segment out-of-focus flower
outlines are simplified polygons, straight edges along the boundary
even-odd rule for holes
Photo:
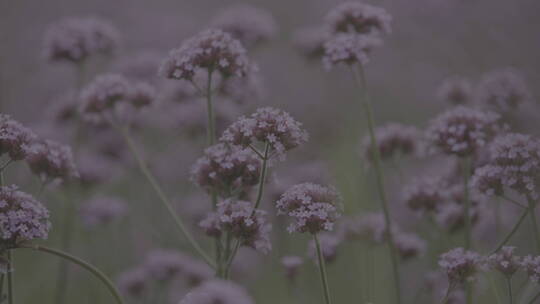
[[[425,252],[427,247],[426,242],[417,235],[413,233],[407,233],[401,232],[394,235],[393,239],[396,248],[400,256],[403,260],[407,260],[416,257],[422,256]]]
[[[246,75],[252,67],[249,62],[246,51],[240,42],[227,33],[221,30],[211,29],[202,32],[184,42],[179,48],[172,50],[167,58],[163,61],[159,71],[160,75],[166,78],[175,79],[183,79],[191,81],[197,72],[201,69],[219,71],[224,77],[237,76],[242,77]]]
[[[73,178],[78,178],[79,174],[74,161],[72,151],[70,147],[59,143],[48,140],[45,140],[34,143],[29,149],[26,161],[33,173],[40,177],[41,181],[67,180]]]
[[[507,276],[511,276],[519,269],[521,265],[521,261],[520,257],[514,254],[516,248],[511,246],[504,246],[498,252],[491,255],[486,259],[490,267],[494,269]]]
[[[286,215],[293,219],[293,223],[289,225],[288,232],[307,232],[314,234],[324,231],[332,231],[335,222],[340,215],[339,211],[341,207],[341,198],[338,192],[333,188],[311,183],[303,183],[294,186],[287,190],[276,203],[276,207],[279,215]]]
[[[482,111],[461,106],[459,106],[441,114],[431,121],[427,131],[427,138],[434,148],[439,150],[447,154],[455,155],[462,157],[473,155],[489,143],[496,134],[501,131],[501,127],[498,122],[500,117],[495,113]]]
[[[128,97],[128,100],[132,106],[138,109],[146,107],[150,105],[155,101],[156,97],[156,93],[154,87],[145,82],[134,83],[130,90],[130,93]]]
[[[318,235],[322,256],[326,263],[330,263],[336,260],[337,254],[337,248],[341,243],[342,239],[335,234],[331,233],[322,233]],[[308,254],[310,258],[316,261],[318,260],[316,245],[314,240],[310,240],[308,247]]]
[[[220,29],[230,34],[236,39],[240,41],[246,48],[251,48],[264,43],[272,39],[276,35],[277,29],[277,24],[273,16],[268,11],[248,5],[237,5],[226,9],[216,16],[212,23],[212,27]]]
[[[326,17],[326,24],[332,32],[338,33],[342,32],[375,35],[391,32],[391,25],[392,17],[385,9],[360,2],[351,2],[353,1],[340,4],[328,13]]]
[[[323,58],[323,64],[326,69],[329,70],[333,67],[339,65],[353,65],[357,64],[364,65],[368,63],[370,59],[369,56],[372,50],[382,44],[382,41],[378,38],[350,33],[341,33],[333,36],[325,42],[324,47],[325,52]]]
[[[149,275],[146,269],[142,267],[138,267],[121,273],[118,277],[116,281],[119,289],[124,295],[134,298],[142,298],[148,289],[150,281]]]
[[[436,303],[440,302],[447,294],[449,285],[447,276],[439,271],[435,272],[430,272],[425,276],[426,282],[426,288],[431,291],[433,302]],[[454,286],[449,292],[446,304],[462,304],[466,303],[466,296],[462,286]]]
[[[420,153],[420,133],[416,128],[395,123],[391,123],[375,129],[375,136],[377,139],[377,144],[382,160],[387,160],[397,156],[414,155]],[[369,160],[373,160],[373,148],[369,136],[365,136],[362,141],[363,155]]]
[[[38,201],[32,196],[19,190],[17,186],[13,185],[0,187],[0,247],[4,249],[11,248],[24,241],[29,241],[35,239],[47,239],[51,225],[49,221],[49,211]]]
[[[28,154],[31,146],[38,137],[29,129],[25,127],[20,123],[14,120],[8,115],[0,114],[0,156],[7,154],[11,160],[15,161],[24,159]]]
[[[119,57],[119,61],[114,64],[113,71],[118,73],[133,81],[144,81],[154,83],[157,77],[156,71],[160,65],[162,56],[158,52],[148,51],[143,51],[131,55]]]
[[[263,253],[268,253],[271,249],[271,243],[269,238],[269,234],[271,229],[271,225],[267,223],[266,216],[266,212],[261,210],[254,210],[252,203],[244,201],[240,201],[233,199],[228,199],[220,202],[217,207],[217,211],[209,214],[208,217],[201,222],[201,227],[205,230],[208,235],[213,236],[220,235],[224,232],[228,232],[240,241],[243,246],[247,246]]]
[[[519,73],[512,69],[503,69],[499,70],[493,71],[483,76],[477,88],[476,95],[476,99],[479,104],[494,110],[500,113],[505,113],[515,109],[524,104],[531,101],[531,94],[523,78]]]
[[[148,253],[148,254],[144,263],[144,266],[149,275],[154,279],[160,281],[169,281],[175,278],[179,275],[183,268],[184,260],[184,255],[174,250],[169,250],[157,249]]]
[[[89,187],[97,185],[109,180],[113,179],[118,172],[117,167],[115,167],[115,163],[110,160],[103,155],[95,152],[90,152],[86,151],[79,154],[77,160],[77,165],[79,173],[79,179],[83,185]]]
[[[225,98],[233,102],[241,105],[254,104],[261,101],[265,94],[265,87],[259,73],[248,73],[245,77],[239,78],[238,77],[232,78],[225,78],[220,84],[218,93],[219,93],[220,98]]]
[[[457,283],[464,283],[462,282],[473,280],[476,273],[479,268],[481,261],[480,255],[474,252],[466,250],[462,248],[455,248],[441,255],[439,261],[439,265],[446,273],[450,282]]]
[[[234,193],[245,191],[258,184],[260,172],[260,161],[258,157],[253,151],[236,146],[220,143],[205,149],[204,156],[198,159],[192,168],[191,179],[196,184],[209,192],[216,191],[226,197]]]
[[[303,264],[304,263],[302,258],[298,256],[283,256],[281,260],[281,264],[284,268],[286,273],[286,277],[291,280],[293,280],[297,277],[299,270],[299,269]]]
[[[325,27],[321,26],[310,26],[312,27],[301,28],[297,30],[293,33],[293,43],[297,50],[304,56],[308,59],[315,59],[320,60],[325,53],[324,44],[329,39],[329,35],[328,31]]]
[[[345,217],[340,223],[338,231],[341,237],[347,240],[367,240],[376,244],[380,244],[386,240],[388,233],[383,213],[369,213],[365,214]],[[392,230],[397,231],[397,227],[394,226]]]
[[[224,131],[221,141],[236,145],[240,145],[246,147],[256,142],[268,144],[272,151],[283,157],[285,152],[297,147],[308,140],[308,133],[302,128],[302,124],[293,119],[288,113],[278,109],[267,107],[259,109],[254,113],[248,117],[241,117]]]
[[[429,177],[424,178],[413,181],[410,185],[406,186],[403,192],[403,199],[407,207],[414,211],[429,212],[435,211],[440,205],[446,201],[446,194],[443,189],[447,186],[446,183],[439,178]]]
[[[450,77],[443,82],[438,88],[436,94],[438,99],[442,102],[446,104],[453,105],[467,105],[472,103],[473,99],[473,88],[469,80],[461,77]]]
[[[89,200],[81,207],[80,212],[83,224],[88,228],[94,228],[100,226],[105,226],[120,219],[126,215],[128,208],[127,209],[128,204],[124,201],[118,198],[101,196]]]
[[[528,276],[531,281],[540,284],[540,256],[538,256],[534,257],[529,255],[524,257],[521,263],[522,268],[526,271]]]
[[[68,18],[51,25],[45,33],[43,50],[46,58],[52,61],[65,61],[78,63],[96,54],[103,54],[108,55],[114,52],[117,48],[119,44],[119,34],[116,28],[104,21],[93,17],[85,18]]]
[[[244,288],[232,282],[216,279],[214,280],[208,281],[191,291],[181,300],[179,304],[213,304],[217,303],[224,304],[255,304],[254,300],[249,296]]]

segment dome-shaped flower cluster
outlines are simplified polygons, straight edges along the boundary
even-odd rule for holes
[[[127,212],[127,203],[120,199],[112,197],[96,197],[84,203],[80,210],[80,214],[84,225],[89,228],[94,228],[100,226],[105,226],[108,224],[125,216]]]
[[[473,87],[469,80],[461,77],[450,77],[443,82],[438,88],[436,94],[438,99],[442,102],[449,105],[465,105],[473,103]]]
[[[250,297],[244,288],[234,283],[227,281],[215,279],[207,282],[189,292],[180,302],[179,304],[213,304],[217,303],[224,304],[255,304],[254,300]]]
[[[521,267],[526,271],[528,276],[531,281],[540,284],[540,256],[536,256],[534,257],[529,255],[524,257],[521,262]]]
[[[369,56],[372,50],[382,44],[382,41],[378,38],[371,36],[360,35],[352,33],[340,33],[334,35],[326,41],[324,45],[325,53],[323,57],[323,64],[325,68],[329,70],[333,67],[340,64],[349,65],[359,64],[364,65],[369,62]]]
[[[293,221],[288,228],[289,232],[307,232],[314,234],[324,231],[332,231],[335,221],[340,217],[341,202],[341,198],[338,192],[333,188],[311,183],[303,183],[294,186],[287,190],[275,204],[279,214],[289,216]]]
[[[38,201],[32,196],[19,190],[16,185],[0,187],[0,248],[3,249],[11,248],[24,241],[29,241],[35,239],[46,239],[51,226],[49,219],[49,211]]]
[[[459,106],[441,114],[431,121],[427,131],[427,138],[434,149],[438,149],[444,153],[463,157],[473,155],[489,143],[492,139],[501,129],[499,122],[499,115],[492,112],[486,112],[461,106]]]
[[[74,161],[72,151],[70,147],[50,140],[42,140],[33,144],[29,150],[26,160],[32,172],[40,177],[42,181],[65,180],[80,177]]]
[[[206,149],[203,157],[199,158],[193,166],[191,173],[191,178],[193,182],[202,188],[210,192],[214,190],[225,196],[229,196],[233,193],[245,191],[258,184],[260,176],[260,161],[257,155],[251,150],[222,143],[220,143]]]
[[[521,266],[521,258],[514,253],[516,248],[511,246],[504,246],[498,252],[491,255],[487,258],[487,262],[490,267],[494,269],[507,276],[511,276],[517,271],[518,271]]]
[[[392,17],[385,9],[360,2],[351,2],[353,1],[340,4],[328,13],[326,17],[326,23],[330,31],[335,32],[343,32],[363,34],[369,35],[374,34],[390,33]]]
[[[299,269],[303,264],[304,262],[302,258],[298,256],[285,256],[281,258],[281,264],[284,268],[285,269],[286,277],[291,280],[293,280],[297,277],[299,270]]]
[[[427,245],[425,241],[416,234],[411,233],[400,232],[394,235],[393,240],[396,248],[399,255],[403,260],[407,260],[416,257],[422,256],[426,251]]]
[[[251,67],[245,50],[241,43],[229,34],[221,30],[211,29],[202,32],[195,36],[185,41],[179,48],[172,50],[167,58],[163,61],[159,71],[160,75],[166,78],[192,80],[196,73],[202,69],[219,71],[224,77],[235,76],[243,77],[250,71]]]
[[[32,131],[13,119],[8,115],[0,114],[0,156],[6,154],[14,161],[21,160],[27,157],[30,147],[37,137]]]
[[[407,207],[414,211],[429,212],[436,211],[437,207],[444,203],[447,199],[447,192],[444,190],[447,184],[439,178],[428,177],[415,180],[404,188],[403,193],[403,201]]]
[[[238,5],[226,9],[216,16],[212,23],[213,27],[220,29],[230,34],[234,38],[240,41],[245,47],[250,48],[257,46],[270,40],[276,35],[277,29],[277,24],[273,16],[268,12],[262,9],[248,5]]]
[[[375,136],[377,139],[377,146],[382,160],[387,160],[397,156],[414,155],[420,153],[420,134],[418,130],[411,126],[402,125],[397,123],[391,123],[375,129]],[[373,160],[373,147],[369,136],[365,136],[362,141],[363,155],[369,160]]]
[[[89,17],[85,18],[68,18],[51,25],[45,34],[44,41],[44,53],[46,58],[52,61],[65,61],[78,63],[95,54],[111,54],[116,50],[119,44],[119,33],[113,26],[106,22],[96,18]]]
[[[504,113],[516,109],[522,105],[531,101],[531,94],[527,85],[522,76],[512,69],[503,69],[487,73],[481,80],[476,90],[476,101],[482,106],[484,106],[500,113]]]
[[[264,143],[268,144],[272,151],[282,156],[287,151],[297,147],[308,140],[308,133],[302,128],[302,124],[293,119],[291,115],[284,111],[269,107],[259,109],[254,113],[248,117],[241,117],[224,131],[221,141],[246,147],[256,142]]]
[[[185,279],[190,286],[195,286],[206,280],[210,279],[213,276],[211,268],[202,262],[185,255],[180,252],[174,250],[156,249],[148,253],[145,261],[142,266],[147,271],[149,278],[163,282],[181,278]]]
[[[446,273],[450,282],[461,283],[472,280],[482,263],[482,259],[480,255],[474,252],[466,250],[462,248],[455,248],[441,255],[439,261],[439,265]]]
[[[200,224],[201,228],[210,236],[220,235],[225,232],[229,233],[240,241],[243,246],[250,247],[263,253],[268,253],[271,249],[271,243],[269,238],[269,234],[271,230],[271,225],[267,223],[266,216],[266,212],[261,210],[255,210],[250,202],[231,199],[227,199],[218,203],[216,212],[210,213]]]

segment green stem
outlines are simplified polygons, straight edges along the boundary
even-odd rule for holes
[[[229,257],[227,261],[225,270],[224,274],[224,278],[227,279],[229,278],[231,267],[235,257],[239,249],[241,244],[240,240],[236,240],[235,244],[233,248],[232,252]]]
[[[314,239],[316,247],[321,280],[323,286],[325,302],[327,304],[331,304],[330,296],[330,292],[329,288],[325,262],[324,259],[317,234],[313,234]]]
[[[493,254],[499,251],[502,247],[506,245],[511,238],[517,231],[526,217],[529,212],[529,209],[525,209],[518,220],[514,226],[508,234],[491,253],[492,254]]]
[[[64,201],[67,205],[66,212],[64,216],[64,223],[62,241],[62,251],[70,251],[71,247],[72,234],[74,221],[74,203],[68,199],[64,199]],[[58,273],[56,286],[55,303],[60,304],[65,303],[65,300],[68,282],[69,282],[68,277],[69,277],[68,264],[66,260],[62,259],[59,264],[59,268]]]
[[[506,278],[508,291],[509,301],[510,304],[513,304],[513,298],[512,285],[511,278],[510,276],[506,276],[508,277]]]
[[[17,248],[23,248],[30,249],[54,255],[61,258],[68,260],[73,263],[76,264],[90,272],[104,284],[113,296],[118,304],[125,304],[120,294],[112,282],[105,274],[95,267],[81,259],[80,259],[69,254],[58,250],[42,246],[36,245],[22,245]]]
[[[536,202],[529,196],[527,196],[527,199],[529,207],[529,211],[531,221],[533,228],[533,236],[534,234],[537,249],[537,253],[540,253],[540,237],[539,233],[538,224],[536,218],[535,210],[536,206]]]
[[[441,301],[441,304],[446,304],[448,302],[449,298],[449,297],[454,286],[452,285],[454,284],[449,284],[449,285],[446,292],[444,297]]]
[[[14,280],[13,276],[14,268],[14,255],[11,250],[7,250],[8,267],[7,278],[8,304],[15,304],[14,285]]]
[[[462,168],[461,169],[463,177],[464,208],[465,228],[465,249],[470,249],[471,245],[471,219],[470,215],[471,205],[469,194],[469,187],[470,165],[470,158],[466,157],[466,158],[461,159],[461,164]]]
[[[210,258],[199,245],[188,231],[180,218],[176,213],[170,201],[155,178],[150,171],[146,163],[138,151],[127,129],[125,128],[119,128],[120,131],[133,155],[134,155],[141,171],[150,184],[173,219],[175,223],[181,232],[186,238],[190,244],[205,261],[209,265],[213,268],[216,267]]]
[[[367,120],[371,146],[375,148],[372,151],[376,174],[377,189],[379,195],[387,229],[387,244],[390,250],[390,255],[394,280],[394,287],[396,295],[396,303],[401,304],[401,294],[399,266],[398,263],[397,254],[392,233],[392,224],[389,207],[386,198],[384,187],[384,177],[382,168],[380,151],[378,148],[377,141],[374,130],[374,121],[369,93],[368,94],[367,83],[363,67],[360,64],[357,68],[353,67],[353,74],[358,86],[363,90],[363,104]]]
[[[207,107],[207,125],[208,123],[207,131],[207,135],[208,147],[214,144],[216,138],[215,125],[215,120],[213,111],[212,94],[212,77],[213,73],[212,69],[208,69],[207,89],[206,93]]]

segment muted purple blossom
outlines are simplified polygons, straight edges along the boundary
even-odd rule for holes
[[[138,267],[121,273],[117,278],[117,284],[120,291],[126,296],[134,298],[142,298],[147,291],[149,287],[150,283],[150,278],[148,273],[146,269],[142,267]]]
[[[232,282],[228,281],[215,279],[207,282],[189,292],[180,302],[179,304],[217,304],[215,303],[224,304],[254,304],[255,302],[248,294],[244,288]]]
[[[502,195],[504,192],[502,180],[502,175],[504,171],[501,167],[489,164],[476,169],[475,170],[471,180],[471,185],[480,192],[489,196],[497,195],[498,196]]]
[[[244,48],[240,42],[224,31],[215,29],[211,29],[202,32],[191,38],[183,42],[180,47],[171,51],[168,57],[163,61],[158,73],[165,78],[192,80],[196,73],[202,69],[219,71],[224,77],[235,76],[244,77],[252,68],[250,64]]]
[[[502,113],[508,112],[516,109],[522,105],[531,101],[531,94],[525,82],[525,81],[519,73],[512,69],[502,69],[500,70],[493,71],[483,76],[477,88],[476,98],[478,103],[483,106],[493,109],[495,111]]]
[[[118,171],[116,166],[114,162],[109,159],[104,155],[94,152],[83,152],[78,155],[77,164],[78,169],[79,173],[79,179],[83,185],[88,187],[95,186],[104,182],[110,180],[117,175]]]
[[[247,48],[251,48],[264,43],[272,39],[276,35],[277,29],[277,24],[273,16],[268,11],[249,5],[236,5],[226,9],[216,16],[212,23],[213,27],[218,28],[228,33],[238,40]]]
[[[246,147],[256,142],[264,143],[268,144],[270,148],[281,156],[287,151],[292,149],[304,143],[308,140],[308,133],[302,128],[302,124],[293,119],[288,113],[281,110],[269,107],[259,109],[254,113],[248,117],[243,116],[226,129],[221,137],[221,141],[236,145],[240,145]]]
[[[62,180],[66,180],[80,177],[74,161],[72,151],[70,147],[50,140],[35,142],[30,148],[27,155],[26,160],[32,172],[38,176],[44,181]]]
[[[154,279],[160,281],[169,281],[179,276],[179,275],[182,270],[184,262],[184,255],[176,251],[172,250],[157,249],[148,253],[148,254],[144,263],[144,266],[149,275]]]
[[[297,50],[304,56],[308,59],[321,59],[325,53],[324,43],[329,39],[329,35],[328,31],[325,27],[321,26],[312,26],[308,27],[297,29],[293,34],[293,43]]]
[[[155,88],[151,85],[147,83],[143,82],[134,83],[131,87],[128,97],[129,103],[134,107],[138,109],[150,106],[155,102],[156,98],[156,93]]]
[[[521,258],[514,253],[516,248],[511,246],[504,246],[497,252],[487,257],[487,262],[490,267],[494,269],[507,276],[511,276],[517,271],[518,271],[521,266]]]
[[[324,47],[325,52],[323,58],[323,64],[326,69],[329,70],[333,67],[339,65],[353,65],[357,64],[364,65],[368,63],[370,59],[369,56],[374,48],[379,46],[383,43],[380,39],[370,36],[366,36],[350,33],[341,33],[333,36],[326,41]]]
[[[248,73],[245,77],[239,78],[238,77],[232,78],[225,78],[220,84],[218,93],[221,98],[225,98],[235,103],[243,105],[251,104],[259,102],[264,98],[265,93],[265,89],[263,81],[259,73]]]
[[[322,233],[318,235],[322,256],[326,263],[330,263],[336,260],[338,246],[341,244],[342,240],[339,236],[333,233]],[[314,240],[310,240],[308,247],[308,254],[310,258],[316,261],[318,258],[317,253],[316,244]]]
[[[330,30],[336,33],[343,32],[363,34],[368,34],[366,35],[389,33],[391,32],[391,25],[392,17],[385,9],[360,2],[355,1],[351,1],[340,4],[329,12],[326,17],[326,23]]]
[[[285,269],[286,277],[291,280],[294,280],[298,275],[299,269],[303,264],[304,262],[302,258],[298,256],[285,256],[281,258],[281,264],[284,268]]]
[[[106,21],[90,17],[84,18],[66,18],[50,26],[45,33],[43,50],[46,58],[52,61],[65,61],[78,63],[93,55],[100,54],[108,55],[114,52],[118,48],[119,42],[119,34],[116,28],[115,28]]]
[[[501,131],[501,126],[498,124],[500,116],[492,112],[487,112],[461,106],[459,106],[441,114],[431,121],[427,131],[427,138],[433,147],[447,154],[455,155],[462,157],[473,155],[489,143],[496,134]]]
[[[431,177],[426,177],[415,180],[409,185],[404,188],[403,194],[403,201],[407,207],[414,211],[428,212],[432,212],[436,210],[438,206],[445,202],[447,198],[444,190],[446,183],[439,178]]]
[[[28,241],[35,239],[47,239],[51,225],[49,221],[49,211],[38,201],[32,196],[19,190],[16,185],[0,187],[0,247],[4,248],[10,248],[16,246],[19,242]]]
[[[381,244],[387,239],[388,233],[384,216],[382,213],[366,213],[368,214],[357,215],[345,217],[340,223],[339,228],[339,233],[341,237],[347,240],[366,240],[376,244]],[[397,229],[394,225],[393,229],[395,233]]]
[[[421,256],[426,252],[427,245],[426,242],[417,235],[413,233],[398,232],[393,236],[393,240],[396,248],[399,255],[403,260],[407,260],[413,258]]]
[[[261,166],[259,158],[253,151],[236,146],[220,143],[206,149],[203,157],[199,158],[192,167],[191,176],[192,181],[199,186],[209,192],[216,191],[225,196],[230,196],[231,193],[235,193],[239,191],[245,191],[258,184]]]
[[[82,90],[80,98],[82,103],[81,110],[84,113],[100,113],[113,108],[120,102],[126,99],[130,92],[130,86],[129,82],[125,77],[118,74],[105,74],[97,77],[88,85]]]
[[[7,154],[11,160],[15,161],[24,159],[28,154],[30,146],[36,141],[37,137],[32,131],[13,119],[8,115],[0,114],[0,156]]]
[[[531,281],[537,284],[540,284],[540,256],[532,257],[534,256],[529,255],[524,257],[521,263],[522,268],[526,271],[528,276]]]
[[[88,228],[95,228],[99,226],[105,226],[124,217],[127,213],[128,208],[128,204],[120,198],[100,196],[91,199],[83,204],[80,210],[80,214],[83,224]]]
[[[465,105],[473,103],[473,89],[472,85],[469,80],[462,77],[450,77],[443,82],[438,88],[436,94],[438,99],[442,102],[449,105]]]
[[[113,70],[118,73],[133,81],[148,81],[153,83],[157,77],[156,71],[160,65],[162,57],[159,52],[149,51],[136,52],[137,53],[121,57],[113,66]]]
[[[468,281],[473,280],[476,273],[481,263],[481,256],[477,253],[460,248],[455,248],[441,255],[439,261],[439,265],[446,273],[450,282],[461,283]]]
[[[341,198],[338,192],[332,187],[327,187],[311,183],[303,183],[294,186],[287,190],[276,203],[278,214],[289,216],[293,221],[288,228],[288,232],[307,232],[314,234],[324,231],[332,231],[335,221],[340,217],[341,202]]]
[[[395,123],[391,123],[375,129],[375,136],[377,139],[377,146],[382,160],[387,160],[394,157],[410,155],[417,155],[420,151],[420,132],[414,127]],[[363,138],[362,143],[363,153],[368,160],[373,160],[373,148],[369,135]]]
[[[449,285],[447,275],[438,271],[436,272],[430,272],[425,276],[426,280],[426,285],[427,289],[431,291],[432,297],[434,303],[438,303],[445,297],[448,290]],[[462,286],[454,286],[449,292],[446,304],[466,304],[466,297],[465,292]]]

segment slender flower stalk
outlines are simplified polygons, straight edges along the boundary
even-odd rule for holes
[[[469,188],[470,168],[471,161],[469,157],[464,157],[466,158],[461,159],[461,167],[463,179],[464,207],[465,229],[465,249],[470,249],[471,245],[471,219],[470,215],[471,205],[469,192]]]
[[[125,304],[120,294],[112,282],[105,274],[95,267],[81,259],[80,259],[69,254],[55,249],[37,245],[22,245],[17,248],[23,248],[30,249],[50,254],[68,260],[73,263],[78,265],[91,273],[103,283],[111,293],[115,299],[116,303],[121,304]]]
[[[537,252],[540,253],[540,233],[538,229],[538,225],[535,213],[536,203],[530,196],[527,196],[527,199],[529,208],[529,212],[533,229],[533,236],[534,234],[536,244]]]
[[[396,250],[392,233],[392,225],[389,208],[386,198],[384,187],[384,178],[381,163],[381,158],[379,149],[373,149],[373,161],[376,173],[377,187],[385,220],[386,227],[388,232],[387,243],[389,247],[393,273],[394,277],[394,285],[396,296],[396,303],[401,304],[401,297],[400,276]],[[363,90],[363,100],[362,100],[367,120],[370,139],[372,147],[377,147],[377,141],[374,130],[374,121],[371,104],[369,93],[367,89],[367,83],[363,67],[361,65],[357,65],[357,67],[352,67],[353,74],[358,86]]]
[[[323,286],[325,302],[327,304],[331,304],[330,293],[327,274],[326,269],[325,261],[322,253],[320,243],[317,234],[313,234],[314,239],[316,247],[317,254],[320,273],[321,277],[321,281]]]
[[[510,304],[513,304],[513,296],[512,285],[511,276],[508,276],[506,277],[508,293],[509,301]]]
[[[450,297],[450,295],[454,287],[454,284],[450,283],[447,289],[444,297],[441,301],[441,304],[447,304],[448,301]]]
[[[66,204],[66,208],[64,216],[64,223],[62,239],[62,250],[67,251],[71,250],[72,234],[73,229],[75,214],[75,208],[74,203],[67,199],[63,199]],[[61,304],[65,303],[65,299],[67,288],[69,273],[68,268],[68,264],[66,260],[61,260],[59,266],[59,272],[57,278],[55,298],[55,303]]]
[[[491,253],[492,254],[498,252],[501,248],[505,246],[511,238],[517,231],[528,214],[529,213],[529,209],[525,209],[516,223],[509,233],[507,235]]]
[[[147,164],[138,151],[128,129],[124,127],[121,127],[115,126],[120,132],[127,144],[130,150],[135,157],[141,171],[166,208],[170,215],[172,216],[175,223],[179,229],[186,238],[190,244],[205,261],[210,266],[214,268],[216,267],[211,259],[204,251],[186,228],[183,222],[176,213],[169,199],[165,194],[157,180],[150,171]]]
[[[7,280],[8,304],[15,304],[14,285],[13,269],[14,267],[14,255],[11,250],[7,250],[8,268],[7,276]]]
[[[212,99],[212,80],[213,72],[210,68],[208,71],[207,87],[206,89],[207,113],[207,136],[208,146],[212,146],[215,142],[216,139],[215,122]]]

